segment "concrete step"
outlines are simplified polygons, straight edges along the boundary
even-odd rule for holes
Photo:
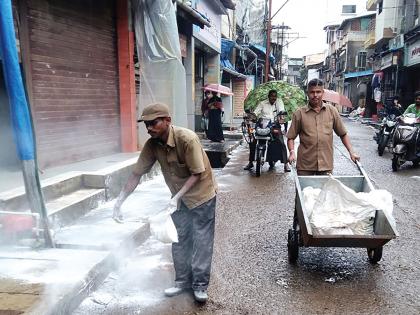
[[[83,174],[79,172],[70,172],[68,173],[50,178],[41,182],[41,186],[43,191],[45,201],[47,202],[80,189],[83,185]],[[22,211],[29,208],[29,205],[26,196],[24,187],[21,187],[0,193],[0,210],[11,211]]]
[[[105,189],[83,188],[47,202],[46,206],[50,220],[53,229],[67,225],[73,222],[93,209],[98,207],[99,203],[106,201]]]

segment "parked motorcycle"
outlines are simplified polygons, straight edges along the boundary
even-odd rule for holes
[[[376,136],[376,140],[378,145],[378,156],[382,156],[386,147],[392,148],[392,141],[395,128],[395,127],[397,123],[397,119],[395,115],[391,114],[383,118],[380,129],[377,134]]]
[[[269,151],[269,147],[275,139],[283,136],[283,132],[281,127],[284,123],[287,112],[280,112],[276,117],[277,123],[270,120],[261,118],[256,124],[254,132],[254,138],[256,142],[255,156],[254,160],[256,161],[256,175],[258,178],[261,174],[261,171],[264,164],[267,160],[267,152]]]
[[[420,118],[416,118],[414,114],[407,114],[400,117],[398,125],[394,132],[393,143],[394,146],[393,151],[392,168],[395,172],[407,161],[411,161],[415,167],[420,163],[420,154],[418,145],[419,141],[420,125]]]

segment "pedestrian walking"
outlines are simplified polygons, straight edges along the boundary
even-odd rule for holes
[[[223,104],[221,98],[213,91],[213,95],[208,102],[208,125],[207,138],[213,142],[224,142],[224,138],[222,124],[222,118],[224,114],[223,108]]]
[[[322,100],[324,89],[324,84],[322,80],[314,79],[308,83],[308,89],[307,93],[309,100],[307,106],[300,108],[293,114],[292,123],[287,134],[287,144],[289,151],[289,162],[291,163],[296,160],[294,141],[299,135],[300,143],[298,151],[296,168],[299,175],[323,175],[332,173],[333,169],[333,131],[337,134],[348,151],[353,162],[360,160],[360,157],[353,151],[349,136],[336,108],[329,104],[325,104]]]
[[[204,94],[204,98],[202,101],[201,109],[202,113],[202,128],[205,132],[207,139],[208,137],[208,129],[209,109],[208,104],[212,96],[212,95],[210,91],[205,91]]]
[[[164,104],[156,103],[148,106],[144,109],[140,121],[144,122],[151,137],[145,144],[133,171],[127,183],[121,192],[114,207],[113,218],[118,221],[122,221],[121,206],[124,201],[136,188],[142,176],[150,171],[154,163],[158,161],[167,184],[173,196],[169,203],[169,209],[178,209],[172,213],[172,218],[178,233],[179,243],[172,243],[172,253],[175,271],[175,286],[164,291],[166,296],[175,296],[189,289],[193,290],[194,298],[200,302],[206,302],[208,298],[207,290],[210,278],[210,273],[213,250],[217,185],[211,167],[209,160],[201,145],[199,138],[193,131],[172,125],[168,107]]]

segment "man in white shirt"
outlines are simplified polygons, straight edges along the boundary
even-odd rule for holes
[[[281,112],[285,112],[284,104],[281,98],[277,98],[277,90],[270,90],[268,94],[268,99],[263,101],[259,103],[254,112],[258,119],[262,118],[265,119],[270,119],[274,123],[277,115]],[[251,170],[253,167],[253,162],[255,154],[256,141],[249,143],[250,147],[249,162],[246,167],[245,165],[245,170]],[[286,161],[281,161],[285,163],[284,169],[286,172],[290,171]],[[270,162],[270,169],[273,169],[275,162]],[[283,146],[285,150],[285,147],[282,136],[281,136],[281,142],[283,142]]]
[[[259,118],[269,119],[274,122],[276,115],[282,111],[285,111],[284,105],[282,100],[277,98],[277,91],[275,90],[270,90],[268,95],[268,99],[261,102],[258,105],[254,111],[254,114]]]

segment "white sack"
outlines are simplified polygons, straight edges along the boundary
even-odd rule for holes
[[[152,237],[159,241],[163,243],[178,243],[178,236],[177,231],[171,216],[171,211],[168,209],[166,209],[149,218],[150,229]]]
[[[391,224],[395,227],[395,223],[392,216],[392,195],[388,192],[384,190],[374,190],[368,193],[358,193],[346,186],[336,179],[330,177],[318,194],[318,190],[311,187],[307,187],[303,190],[306,213],[308,217],[313,230],[314,234],[323,235],[335,234],[344,235],[366,235],[373,234],[373,224],[376,210],[381,210],[386,212]]]

